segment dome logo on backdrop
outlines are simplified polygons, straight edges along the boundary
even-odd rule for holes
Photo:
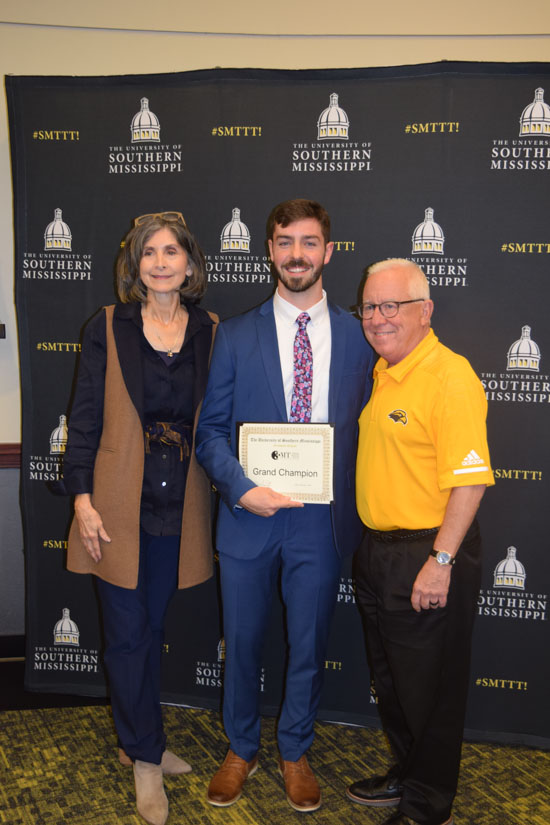
[[[79,639],[80,635],[78,627],[74,621],[70,617],[70,610],[67,608],[63,608],[62,617],[55,625],[54,630],[54,645],[70,645],[79,646]]]
[[[520,120],[520,136],[533,135],[546,135],[550,137],[550,106],[544,102],[544,89],[536,88],[533,102],[524,108]]]
[[[144,97],[141,100],[141,106],[140,111],[136,113],[132,119],[130,130],[131,132],[131,143],[150,142],[160,142],[160,123],[158,117],[150,110],[148,98]]]
[[[415,227],[412,237],[412,247],[411,254],[415,255],[428,254],[432,254],[443,255],[445,237],[442,229],[440,225],[434,221],[434,211],[431,207],[425,208],[425,216],[423,221]]]
[[[67,223],[62,220],[62,209],[56,208],[54,212],[54,220],[48,224],[44,233],[44,250],[48,251],[53,249],[56,250],[71,251],[72,237],[71,231]]]
[[[545,90],[539,87],[534,91],[534,100],[524,108],[519,119],[519,138],[493,138],[491,147],[490,169],[494,171],[525,171],[550,170],[550,105],[544,101]]]
[[[142,97],[140,101],[140,109],[132,117],[130,123],[130,145],[109,145],[108,150],[108,174],[166,174],[181,173],[183,169],[183,153],[181,144],[161,144],[161,127],[159,118],[150,108],[148,97]]]
[[[517,557],[518,550],[513,546],[508,546],[506,553],[506,557],[498,562],[493,572],[493,588],[485,590],[481,588],[478,599],[478,614],[483,617],[504,618],[537,621],[547,621],[548,594],[542,593],[531,593],[525,591],[527,577],[526,568]]]
[[[61,415],[57,426],[51,431],[49,439],[49,455],[30,455],[29,460],[29,480],[42,482],[47,481],[57,481],[62,477],[63,457],[66,447],[68,436],[67,420],[65,415]]]
[[[240,209],[235,207],[232,211],[232,219],[224,227],[221,234],[221,252],[244,252],[249,253],[251,238],[249,228],[240,220]]]
[[[494,572],[494,588],[502,587],[525,590],[526,573],[525,568],[522,563],[518,561],[516,557],[517,551],[515,547],[511,546],[507,548],[507,555],[505,559],[500,561],[497,565]]]
[[[212,255],[206,254],[206,269],[209,283],[263,285],[271,283],[271,263],[269,257],[264,255],[253,254],[251,233],[248,227],[241,217],[241,208],[233,207],[231,211],[231,220],[224,224],[219,237],[219,253]]]
[[[530,326],[523,326],[521,338],[514,342],[511,346],[508,352],[507,365],[507,370],[517,370],[539,372],[540,353],[540,349],[536,343],[530,338],[531,330]]]
[[[79,283],[92,281],[92,256],[88,254],[81,254],[73,251],[73,236],[70,226],[63,218],[63,210],[58,207],[53,210],[53,219],[47,223],[44,231],[40,230],[43,237],[43,249],[39,251],[24,251],[22,258],[22,268],[21,277],[26,280],[65,281]]]
[[[422,268],[430,286],[455,287],[465,287],[469,286],[467,279],[468,264],[466,258],[457,258],[445,256],[445,235],[441,225],[433,219],[435,213],[433,207],[426,207],[424,213],[424,220],[415,227],[411,240],[411,260]]]
[[[59,455],[65,453],[68,436],[67,418],[64,414],[59,417],[59,425],[52,432],[50,436],[50,455]]]
[[[291,171],[298,173],[306,172],[335,173],[360,173],[372,171],[372,143],[368,141],[350,141],[350,122],[347,112],[339,105],[339,95],[334,92],[329,95],[329,106],[322,110],[318,117],[316,126],[317,138],[315,142],[293,142],[291,154]]]
[[[338,105],[338,96],[335,92],[330,95],[330,103],[329,107],[323,110],[319,117],[317,125],[317,140],[328,140],[341,139],[348,140],[349,136],[349,119],[346,112]]]
[[[33,659],[33,669],[37,671],[68,671],[84,673],[98,673],[99,654],[97,650],[89,650],[80,648],[80,631],[75,621],[71,617],[69,608],[63,607],[60,619],[55,622],[53,629],[53,645],[35,645]]]
[[[539,346],[531,337],[531,329],[530,325],[523,325],[521,332],[521,337],[512,343],[508,350],[506,360],[506,372],[482,372],[480,376],[488,401],[493,402],[534,403],[550,403],[550,376],[540,373],[541,351]]]

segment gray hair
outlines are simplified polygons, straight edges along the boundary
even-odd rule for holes
[[[411,275],[409,282],[411,297],[427,300],[430,298],[430,290],[429,283],[421,267],[412,261],[402,258],[389,258],[372,264],[368,267],[366,272],[367,280],[371,275],[392,269],[400,268],[410,270]]]

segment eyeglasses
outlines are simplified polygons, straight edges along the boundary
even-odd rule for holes
[[[375,303],[365,303],[357,305],[355,308],[359,317],[365,320],[371,319],[374,315],[375,310],[377,307],[384,318],[390,318],[395,317],[398,313],[401,305],[424,301],[427,299],[418,298],[420,299],[412,299],[404,301],[388,301],[377,304]]]
[[[185,220],[181,212],[171,211],[166,211],[164,212],[150,213],[139,216],[134,219],[134,228],[157,218],[160,218],[169,221],[174,221],[179,223],[185,227],[187,227]]]

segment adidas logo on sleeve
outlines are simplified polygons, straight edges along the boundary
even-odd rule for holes
[[[462,461],[462,469],[456,469],[452,472],[456,475],[468,473],[481,472],[489,470],[483,459],[477,454],[475,450],[471,450],[464,458]]]

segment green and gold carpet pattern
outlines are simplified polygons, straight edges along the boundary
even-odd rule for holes
[[[110,708],[102,706],[76,708],[10,711],[0,715],[0,822],[15,825],[144,825],[135,811],[132,770],[118,764]],[[273,719],[264,721],[260,768],[247,783],[242,797],[232,808],[215,809],[204,800],[209,778],[225,755],[226,744],[219,716],[214,712],[168,707],[164,708],[169,747],[192,762],[194,772],[186,776],[165,778],[170,804],[169,825],[274,825],[305,822],[311,825],[378,825],[391,813],[388,809],[377,811],[354,804],[343,795],[348,783],[374,772],[384,772],[388,759],[384,736],[378,731],[320,723],[309,758],[322,787],[323,805],[316,813],[300,814],[288,807],[278,771]],[[459,790],[453,811],[456,825],[550,825],[550,753],[526,748],[465,744]]]

